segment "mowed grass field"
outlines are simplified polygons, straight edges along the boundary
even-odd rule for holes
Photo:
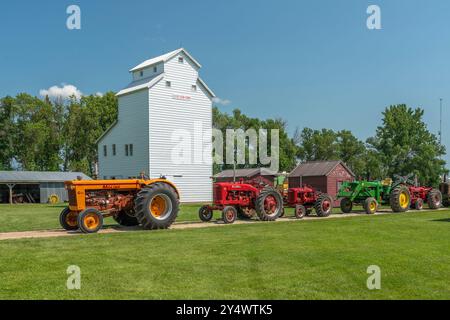
[[[183,230],[140,231],[112,234],[101,234],[45,239],[28,239],[0,241],[0,299],[450,299],[450,211],[445,210],[318,220],[263,223]],[[0,231],[33,230],[58,228],[57,216],[61,208],[37,205],[16,207],[0,206]],[[66,286],[67,276],[66,271],[69,264],[81,267],[81,290],[68,290]],[[381,267],[381,290],[368,290],[366,284],[369,275],[366,271],[371,264]],[[198,206],[182,207],[179,220],[197,220],[196,213]]]

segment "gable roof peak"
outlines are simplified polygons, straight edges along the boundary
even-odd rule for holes
[[[199,68],[201,68],[201,66],[199,62],[192,57],[187,50],[183,48],[180,48],[161,55],[147,60],[141,63],[128,71],[130,72],[134,72],[162,62],[164,63],[168,61],[174,57],[175,56],[182,52],[183,53]]]

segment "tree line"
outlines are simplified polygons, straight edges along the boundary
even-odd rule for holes
[[[397,174],[404,175],[415,173],[422,184],[435,185],[446,172],[445,162],[442,158],[446,153],[445,147],[439,144],[437,137],[429,131],[423,120],[424,111],[419,108],[413,109],[404,105],[394,105],[384,109],[382,122],[373,136],[365,141],[361,141],[349,130],[314,129],[310,128],[297,129],[291,137],[288,133],[287,122],[281,118],[264,120],[247,116],[238,109],[233,110],[231,114],[220,111],[217,107],[213,107],[213,126],[224,131],[228,129],[278,129],[280,141],[280,171],[291,171],[299,161],[332,160],[343,160],[359,178],[370,179],[383,179]],[[0,170],[80,171],[92,176],[95,174],[97,159],[97,139],[116,121],[118,113],[118,100],[112,91],[100,96],[96,95],[84,96],[80,99],[72,98],[68,100],[40,98],[24,93],[19,94],[14,97],[8,96],[0,99]],[[214,164],[214,172],[229,168],[231,165],[220,165]],[[248,165],[238,165],[237,167],[251,167]]]
[[[117,118],[117,99],[112,91],[102,96],[93,95],[85,96],[78,100],[74,97],[66,101],[59,99],[53,101],[46,97],[42,99],[23,93],[13,97],[8,96],[0,99],[0,170],[8,170],[15,169],[31,171],[81,171],[93,176],[97,159],[97,150],[96,141],[101,135]]]
[[[440,144],[436,136],[428,130],[423,120],[424,110],[419,108],[413,109],[403,104],[387,107],[382,114],[382,124],[376,128],[375,135],[364,141],[359,140],[350,130],[335,131],[330,129],[312,129],[307,127],[302,129],[297,128],[291,138],[287,133],[287,122],[281,119],[267,120],[262,120],[245,116],[237,109],[230,115],[223,113],[218,109],[214,107],[214,126],[220,130],[241,128],[245,130],[251,128],[280,129],[280,170],[290,172],[298,162],[324,160],[342,160],[355,174],[357,178],[371,180],[382,179],[396,175],[406,176],[411,173],[415,174],[422,185],[437,185],[446,172],[445,162],[442,158],[446,153],[445,147]],[[225,169],[231,169],[231,165],[215,166],[215,172]],[[250,167],[247,165],[238,165],[237,168]]]

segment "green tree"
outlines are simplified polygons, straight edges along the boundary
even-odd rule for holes
[[[411,173],[416,174],[422,184],[429,185],[436,185],[445,171],[444,167],[445,163],[441,158],[445,153],[445,147],[439,144],[437,137],[429,131],[423,120],[424,111],[419,108],[413,110],[402,103],[401,105],[388,106],[383,113],[383,124],[377,128],[375,137],[369,138],[368,143],[372,149],[378,153],[378,158],[382,166],[382,172],[391,177],[395,174],[404,175]]]
[[[69,170],[86,172],[92,176],[95,174],[95,168],[98,161],[97,146],[97,139],[116,121],[118,114],[118,102],[117,98],[113,92],[109,92],[102,96],[93,95],[87,96],[83,96],[80,100],[72,99],[67,108],[67,113],[65,117],[63,154],[65,154],[64,167]]]
[[[338,136],[334,131],[329,129],[315,130],[308,128],[304,128],[301,132],[297,130],[294,135],[294,139],[298,145],[298,150],[297,154],[299,159],[303,161],[330,160],[335,160],[339,159]]]
[[[279,129],[279,159],[280,171],[290,171],[296,165],[296,147],[293,141],[287,134],[287,125],[285,121],[281,119],[275,119],[261,120],[257,118],[251,118],[245,115],[238,109],[233,110],[232,116],[226,113],[222,113],[217,107],[213,107],[213,127],[222,131],[224,139],[226,136],[226,129],[241,129],[245,131],[249,129],[254,129],[257,133],[261,129],[265,129],[269,132],[272,129]],[[226,165],[214,164],[214,172],[216,173],[222,170],[234,167],[230,164]],[[249,164],[247,160],[245,165],[237,165],[237,168],[245,168],[261,166],[261,162],[258,157],[256,165]],[[268,151],[270,152],[271,143],[269,134],[268,141]],[[247,148],[246,158],[248,161],[248,143]],[[223,153],[225,156],[225,142]]]
[[[18,140],[15,138],[16,130],[13,119],[14,119],[14,98],[8,96],[0,99],[0,170],[10,170],[12,162],[14,155],[14,143]]]
[[[56,171],[60,169],[61,162],[60,151],[61,139],[59,130],[60,126],[58,122],[58,112],[55,111],[54,106],[48,99],[42,100],[24,93],[17,95],[14,102],[14,110],[15,108],[14,121],[16,129],[14,148],[14,155],[22,170]]]
[[[347,130],[343,130],[338,132],[336,136],[337,138],[338,155],[340,160],[341,160],[354,172],[357,177],[363,177],[367,176],[367,152],[365,144],[353,135],[351,131]]]

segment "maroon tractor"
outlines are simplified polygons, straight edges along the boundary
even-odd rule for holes
[[[318,217],[325,217],[330,215],[332,211],[333,207],[333,201],[332,197],[325,193],[320,192],[314,189],[312,186],[305,186],[297,188],[290,188],[288,191],[287,203],[286,204],[288,207],[295,208],[295,217],[300,219],[307,215],[311,213],[314,208]]]
[[[442,195],[440,191],[436,189],[429,187],[423,187],[409,186],[409,190],[411,197],[411,209],[422,210],[423,208],[425,202],[430,209],[439,209],[442,205]]]
[[[249,219],[256,215],[263,221],[274,221],[283,213],[283,200],[281,195],[277,190],[252,181],[246,182],[241,181],[239,182],[224,182],[214,183],[213,196],[213,204],[202,206],[199,210],[199,216],[201,220],[206,222],[212,219],[214,210],[218,210],[222,211],[222,220],[227,224],[234,223],[236,218]]]

